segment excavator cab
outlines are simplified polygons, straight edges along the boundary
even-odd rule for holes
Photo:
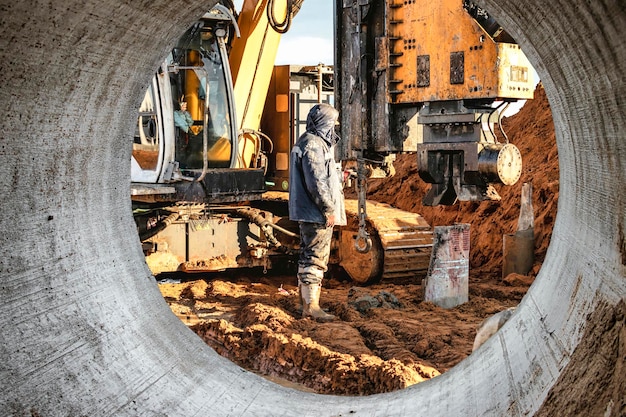
[[[217,5],[186,31],[156,73],[147,91],[139,112],[131,163],[131,190],[133,201],[149,203],[185,201],[204,202],[208,199],[218,203],[259,199],[265,189],[264,174],[263,170],[242,168],[238,161],[238,130],[232,79],[226,46],[233,31],[237,29],[234,16],[223,6]]]
[[[236,146],[233,113],[230,104],[232,100],[232,90],[226,67],[228,66],[224,48],[220,48],[225,31],[216,26],[208,19],[203,19],[186,32],[168,58],[168,67],[174,111],[174,120],[176,144],[176,158],[182,171],[203,169],[205,162],[205,141],[206,143],[206,164],[208,168],[227,168],[234,166]]]

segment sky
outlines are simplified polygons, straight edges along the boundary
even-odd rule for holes
[[[276,65],[292,64],[297,65],[316,65],[320,63],[332,65],[334,60],[333,31],[333,0],[304,0],[302,7],[293,20],[290,30],[282,36],[277,54]],[[243,0],[234,0],[237,9],[241,10]]]
[[[277,64],[316,65],[320,63],[332,65],[334,60],[333,29],[333,0],[304,0],[301,10],[293,19],[291,29],[282,37],[277,56]]]

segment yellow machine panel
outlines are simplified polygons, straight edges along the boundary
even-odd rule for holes
[[[498,98],[532,99],[534,96],[535,81],[533,75],[532,66],[517,44],[501,43],[496,43],[497,50],[498,86]]]
[[[446,100],[503,98],[520,99],[529,99],[533,98],[534,82],[530,63],[516,44],[496,43],[464,9],[462,0],[443,0],[434,2],[418,1],[399,2],[390,7],[387,22],[389,37],[388,45],[381,46],[388,47],[389,101],[393,103],[409,103]]]
[[[237,109],[237,125],[239,129],[259,129],[260,122],[279,44],[281,35],[270,27],[266,11],[267,1],[257,0],[245,0],[238,21],[242,37],[234,39],[231,51],[229,55],[235,94],[235,101]],[[276,6],[275,13],[284,16],[287,9],[287,0],[275,2]]]

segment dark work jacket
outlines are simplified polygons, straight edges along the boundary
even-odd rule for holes
[[[308,131],[299,138],[291,152],[289,192],[289,216],[291,220],[296,221],[318,223],[326,223],[326,218],[331,214],[335,214],[335,225],[346,225],[345,207],[341,176],[341,168],[334,160],[334,147],[325,139]],[[332,135],[328,135],[332,139]]]

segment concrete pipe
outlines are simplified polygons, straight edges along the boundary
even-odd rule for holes
[[[170,313],[145,265],[130,210],[129,191],[130,142],[137,109],[153,70],[184,29],[214,1],[157,0],[149,2],[110,0],[56,0],[25,2],[0,0],[0,57],[2,122],[0,146],[0,187],[2,198],[0,224],[0,414],[39,416],[164,415],[357,416],[608,415],[624,414],[624,321],[626,284],[625,209],[626,145],[626,85],[626,7],[621,0],[527,0],[478,0],[518,40],[540,74],[552,107],[561,167],[559,209],[548,255],[541,271],[511,321],[475,353],[443,376],[401,391],[366,397],[335,397],[296,392],[259,378],[217,355]]]

